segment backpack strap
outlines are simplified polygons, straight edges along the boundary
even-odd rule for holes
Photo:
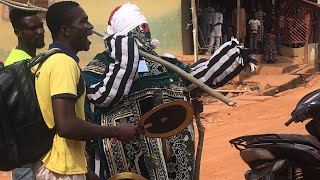
[[[52,48],[54,49],[51,49],[48,51],[44,53],[41,53],[35,57],[30,60],[28,64],[28,67],[31,68],[36,65],[40,63],[42,63],[52,55],[58,53],[62,53],[62,51],[61,50],[57,48]]]
[[[57,53],[63,53],[63,51],[57,48],[54,48],[44,53],[40,53],[40,54],[33,58],[29,61],[28,66],[30,69],[34,66],[38,64],[40,64],[39,65],[35,73],[36,74],[39,69],[44,61],[46,60],[51,56]],[[81,75],[80,76],[79,81],[77,85],[77,95],[78,99],[80,98],[83,93],[84,95],[85,89],[85,84],[83,79]],[[79,66],[80,70],[82,69]]]

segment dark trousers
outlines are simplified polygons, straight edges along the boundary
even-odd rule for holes
[[[254,49],[257,50],[257,33],[250,33],[249,39],[250,37],[249,43],[249,47],[250,49]]]

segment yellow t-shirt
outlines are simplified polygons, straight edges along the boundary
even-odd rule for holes
[[[75,98],[77,100],[75,109],[77,118],[85,119],[84,108],[84,101],[85,93],[82,94],[80,98],[77,98],[77,87],[80,77],[80,69],[76,61],[68,55],[62,53],[58,53],[49,57],[41,66],[36,74],[35,87],[41,111],[44,119],[49,128],[55,127],[52,105],[52,99],[57,98]],[[66,175],[83,174],[87,172],[87,165],[85,157],[85,142],[72,140],[63,138],[56,134],[53,140],[53,145],[51,149],[42,159],[42,161],[46,168],[56,173]]]
[[[19,61],[27,59],[31,59],[32,57],[24,51],[22,50],[17,49],[13,49],[10,54],[7,58],[5,62],[4,66],[7,66]]]

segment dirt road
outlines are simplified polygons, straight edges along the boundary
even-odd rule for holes
[[[305,123],[293,124],[287,128],[284,124],[290,117],[290,114],[300,99],[307,93],[320,88],[320,77],[316,76],[311,79],[309,83],[301,87],[284,92],[272,97],[238,97],[239,107],[231,108],[219,103],[205,106],[203,121],[206,127],[205,141],[202,161],[201,166],[201,180],[240,180],[244,179],[244,173],[248,170],[248,166],[242,161],[237,150],[228,143],[229,140],[236,137],[244,135],[268,133],[295,133],[308,134],[304,128]]]
[[[205,141],[201,167],[201,180],[240,180],[244,179],[243,173],[249,168],[241,159],[238,151],[229,144],[228,141],[233,138],[244,135],[266,133],[298,133],[307,134],[304,128],[304,124],[294,124],[285,128],[284,123],[290,116],[291,111],[293,110],[300,98],[309,92],[320,88],[320,76],[315,76],[307,85],[278,94],[275,96],[240,96],[234,99],[239,103],[237,107],[232,108],[220,103],[216,103],[205,106],[204,113],[202,113],[204,123],[206,127]],[[9,180],[10,173],[0,173],[0,180]]]

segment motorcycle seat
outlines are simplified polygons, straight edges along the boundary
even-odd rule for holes
[[[275,158],[273,154],[269,151],[267,149],[259,148],[251,148],[247,149],[240,151],[240,155],[244,162],[247,162],[245,163],[250,164],[252,162],[262,160],[274,160]]]
[[[318,140],[314,137],[310,135],[306,135],[292,134],[277,134],[279,135],[281,139],[289,139],[293,141],[294,143],[301,144],[309,145],[315,148],[320,150],[320,144]]]
[[[272,162],[276,159],[282,158],[283,159],[289,159],[303,164],[307,166],[320,166],[320,144],[316,138],[310,135],[288,134],[262,134],[258,135],[251,135],[239,137],[228,141],[233,145],[240,151],[240,155],[244,162],[246,162],[252,169],[261,167],[267,164]]]
[[[318,139],[311,135],[303,135],[306,139],[316,147],[319,149],[320,149],[320,141],[319,143]]]
[[[318,140],[313,136],[309,135],[289,134],[260,134],[258,135],[249,135],[240,137],[230,140],[230,143],[236,146],[236,148],[240,150],[244,148],[244,149],[252,147],[256,147],[257,144],[268,144],[270,143],[275,144],[279,143],[298,144],[302,144],[307,145],[319,150],[320,152],[320,144]]]

